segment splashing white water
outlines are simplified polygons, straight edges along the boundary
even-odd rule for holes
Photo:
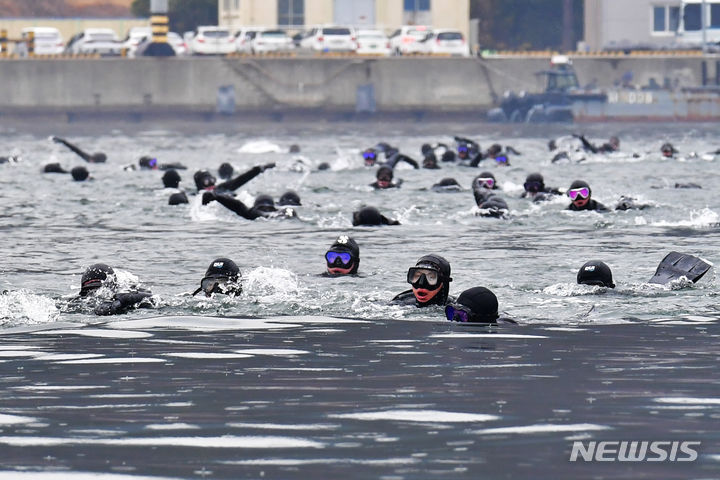
[[[0,295],[0,325],[9,325],[10,323],[39,324],[53,322],[58,318],[59,312],[53,300],[42,296],[29,293],[23,290],[20,290]]]
[[[266,140],[259,140],[257,141],[252,141],[245,144],[238,149],[238,153],[258,154],[271,153],[282,153],[284,150],[278,145],[274,143],[270,142]]]

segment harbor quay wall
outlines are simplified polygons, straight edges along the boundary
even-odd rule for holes
[[[423,57],[379,58],[349,56],[324,58],[278,58],[232,57],[192,58],[6,59],[0,61],[0,116],[16,112],[71,112],[75,111],[140,112],[218,112],[240,115],[244,112],[283,112],[297,110],[360,112],[395,112],[410,111],[463,112],[484,111],[496,105],[506,91],[538,91],[544,88],[541,76],[535,74],[549,67],[549,58],[461,58]],[[600,88],[622,84],[682,87],[718,82],[718,59],[706,57],[629,57],[581,58],[572,61],[581,85],[591,84]]]

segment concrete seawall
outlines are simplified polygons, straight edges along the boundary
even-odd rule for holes
[[[533,74],[549,66],[548,58],[469,59],[447,58],[394,58],[333,57],[329,58],[217,58],[119,59],[70,60],[62,59],[0,60],[0,114],[64,112],[215,112],[218,104],[234,106],[235,113],[310,110],[333,112],[355,112],[359,109],[380,112],[424,111],[443,112],[481,112],[491,107],[506,90],[533,91],[542,88]],[[718,74],[717,61],[695,57],[611,58],[579,58],[573,61],[582,85],[593,82],[600,87],[608,87],[623,80],[644,86],[651,82],[676,86],[697,86],[702,84],[704,61],[706,75],[713,84]]]

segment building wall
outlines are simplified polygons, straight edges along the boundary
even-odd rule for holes
[[[129,29],[136,26],[145,27],[149,27],[150,23],[149,19],[136,18],[127,18],[115,19],[101,18],[97,19],[89,18],[64,19],[48,18],[2,18],[0,21],[0,28],[7,29],[9,38],[14,39],[19,39],[22,29],[28,27],[53,27],[58,29],[65,41],[69,40],[72,36],[87,28],[110,28],[114,30],[121,39],[125,37]]]
[[[661,46],[675,42],[675,36],[671,33],[653,33],[653,6],[680,6],[680,0],[634,0],[630,1],[612,0],[585,0],[584,16],[585,36],[585,42],[590,51],[597,51],[609,46],[615,45],[620,46],[626,45],[633,46]]]
[[[278,20],[277,0],[239,0],[239,8],[234,8],[237,4],[235,0],[218,0],[219,10],[219,24],[229,26],[233,29],[238,29],[242,26],[275,26]],[[470,0],[431,0],[431,13],[433,26],[437,28],[453,28],[461,30],[467,38],[469,31]],[[375,0],[375,13],[376,25],[389,33],[403,23],[403,0]],[[305,0],[305,25],[334,24],[334,0]]]

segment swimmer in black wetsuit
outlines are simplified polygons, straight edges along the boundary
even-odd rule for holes
[[[289,190],[282,194],[277,203],[278,207],[298,206],[302,206],[300,197],[294,190]]]
[[[483,156],[484,159],[491,159],[495,160],[498,165],[506,166],[510,166],[509,155],[511,153],[517,155],[521,154],[511,146],[506,146],[504,152],[502,146],[496,143],[490,146],[487,150]]]
[[[490,172],[484,171],[473,179],[471,187],[475,198],[476,204],[479,205],[489,197],[494,194],[494,191],[499,189],[495,176]]]
[[[177,189],[181,180],[179,173],[173,169],[169,169],[163,174],[162,181],[165,188]],[[179,191],[170,195],[168,202],[169,205],[177,205],[189,203],[188,197],[184,191]]]
[[[232,192],[251,180],[264,171],[275,167],[275,163],[269,163],[261,166],[256,166],[235,178],[216,185],[216,178],[206,170],[197,171],[194,175],[194,179],[198,192],[202,190],[214,191],[218,193],[225,193]]]
[[[366,166],[371,166],[380,165],[389,167],[392,169],[401,161],[408,163],[416,169],[420,168],[419,164],[415,160],[404,154],[400,153],[398,149],[387,144],[381,142],[376,147],[372,147],[365,150],[362,153],[364,160]],[[385,157],[385,162],[379,162],[379,153],[383,153]]]
[[[663,157],[668,158],[674,158],[674,157],[679,151],[675,149],[675,148],[671,143],[667,142],[661,146],[661,152]]]
[[[478,143],[462,137],[454,137],[457,144],[457,153],[456,157],[462,166],[477,167],[480,161],[484,159]]]
[[[379,189],[398,188],[402,182],[401,180],[397,183],[393,183],[393,178],[394,176],[392,168],[385,166],[381,166],[376,173],[376,182],[369,185],[375,189]]]
[[[242,286],[240,282],[241,273],[237,265],[232,260],[222,257],[212,261],[201,281],[201,285],[192,295],[196,295],[202,291],[208,298],[214,294],[225,294],[231,296],[236,296],[242,294]]]
[[[400,225],[400,221],[389,219],[380,213],[377,208],[368,206],[366,206],[355,212],[353,212],[352,222],[353,226],[369,226],[392,225]]]
[[[122,314],[137,308],[152,308],[156,306],[152,298],[152,292],[134,287],[130,292],[117,292],[117,278],[113,269],[105,264],[100,263],[92,265],[86,269],[81,278],[81,289],[78,296],[69,302],[68,307],[76,307],[84,305],[90,305],[96,315],[109,315]]]
[[[496,324],[502,322],[514,324],[518,323],[508,317],[500,317],[498,311],[498,300],[494,293],[485,287],[474,287],[462,292],[454,303],[448,304],[445,308],[445,315],[448,320],[457,322],[468,323]]]
[[[444,162],[455,162],[456,158],[456,155],[454,151],[450,150],[446,150],[442,155],[441,157],[441,161]]]
[[[544,183],[544,177],[539,173],[532,173],[527,176],[524,185],[525,190],[521,196],[521,198],[530,198],[534,203],[551,199],[555,195],[561,195],[561,192],[556,188],[547,187]]]
[[[163,174],[162,178],[163,186],[166,188],[179,188],[179,184],[182,179],[178,172],[173,169],[169,169]]]
[[[474,198],[479,210],[476,215],[480,216],[498,218],[506,218],[509,212],[509,208],[506,201],[496,194],[496,190],[498,190],[498,186],[494,176],[491,172],[483,172],[473,180],[472,187]]]
[[[576,180],[571,185],[566,194],[571,198],[571,203],[567,209],[574,211],[587,211],[608,212],[609,210],[603,204],[591,199],[591,190],[588,184],[581,180]]]
[[[446,305],[449,300],[449,284],[452,280],[451,276],[451,268],[449,262],[441,256],[433,254],[422,256],[415,265],[408,270],[406,281],[412,285],[412,289],[403,292],[394,297],[390,304],[411,305],[418,307],[426,307],[434,305]]]
[[[227,180],[231,178],[234,172],[234,169],[232,165],[226,162],[221,164],[218,170],[219,177],[224,180]]]
[[[59,143],[64,145],[72,151],[78,155],[86,161],[90,163],[102,163],[106,162],[107,158],[106,154],[102,152],[92,153],[94,154],[89,154],[81,149],[75,145],[64,139],[59,137],[53,136],[52,139],[55,143]]]
[[[3,156],[1,157],[0,158],[0,164],[11,163],[18,163],[21,157],[17,156]]]
[[[433,147],[429,144],[423,144],[421,147],[421,151],[423,158],[422,167],[426,169],[440,169],[440,168],[435,150],[440,147],[444,147],[446,152],[448,150],[446,145],[442,144],[439,144]]]
[[[462,186],[453,178],[448,177],[442,179],[431,187],[432,191],[443,193],[455,192],[459,192],[463,191]]]
[[[582,265],[577,274],[577,283],[580,284],[595,286],[601,286],[609,288],[615,288],[615,284],[613,283],[612,272],[608,265],[601,261],[595,260],[591,260]]]
[[[88,170],[84,167],[80,166],[76,167],[74,167],[70,172],[73,179],[73,180],[78,181],[84,181],[90,178]]]
[[[297,214],[293,208],[288,207],[277,209],[272,198],[268,195],[259,195],[255,200],[252,208],[248,208],[243,202],[231,196],[210,191],[203,192],[202,201],[203,205],[216,201],[238,215],[248,220],[254,220],[258,218],[296,218]]]
[[[51,163],[45,165],[43,169],[43,173],[58,173],[65,174],[70,173],[74,181],[82,181],[86,180],[90,178],[88,170],[84,167],[80,166],[72,168],[70,172],[66,170],[58,163]]]
[[[619,150],[620,142],[618,137],[614,136],[610,137],[609,142],[602,144],[599,148],[586,139],[584,135],[573,134],[573,136],[579,139],[582,143],[583,149],[588,152],[595,154],[600,153],[608,153],[615,152]]]
[[[359,267],[360,258],[359,253],[359,246],[352,238],[346,235],[340,235],[325,254],[327,274],[331,276],[350,275],[356,275]]]
[[[156,158],[148,156],[143,156],[138,160],[138,164],[141,170],[163,170],[163,171],[172,169],[177,170],[183,170],[187,169],[187,167],[179,163],[160,164]]]

